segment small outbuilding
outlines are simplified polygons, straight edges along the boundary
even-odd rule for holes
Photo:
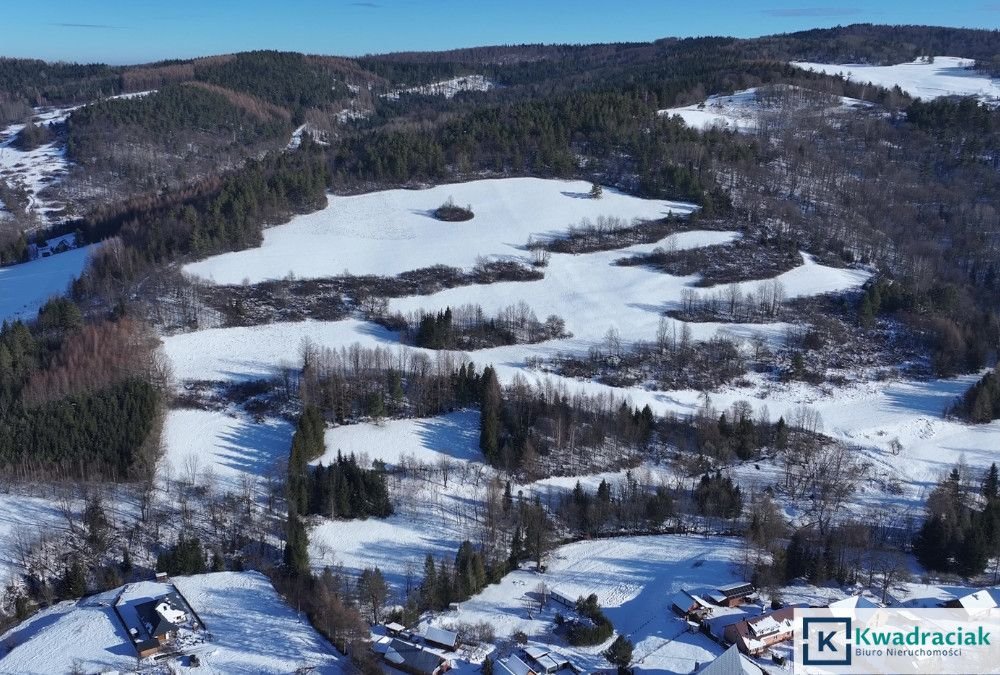
[[[426,630],[423,637],[425,642],[445,650],[453,651],[458,648],[459,644],[458,633],[433,626],[429,626]]]

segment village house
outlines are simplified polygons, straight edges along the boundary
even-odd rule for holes
[[[179,628],[189,622],[188,613],[183,609],[187,605],[176,592],[170,592],[160,597],[138,604],[134,609],[147,636],[143,637],[135,627],[129,628],[129,633],[139,657],[144,658],[160,651],[161,647],[176,638]]]
[[[384,650],[375,648],[387,664],[410,675],[441,675],[450,669],[450,663],[442,656],[430,650],[397,638],[391,638],[384,646]]]
[[[724,634],[726,642],[737,646],[742,653],[752,656],[760,655],[773,645],[792,639],[794,627],[794,607],[786,607],[754,618],[741,621],[726,627]]]

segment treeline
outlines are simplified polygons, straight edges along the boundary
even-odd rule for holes
[[[648,405],[641,410],[613,397],[576,395],[571,399],[562,391],[549,388],[533,388],[519,381],[502,390],[492,365],[487,366],[478,382],[481,411],[479,446],[487,461],[496,468],[527,476],[546,475],[571,471],[584,472],[579,464],[606,468],[624,464],[648,446],[655,426],[655,419]]]
[[[309,471],[309,513],[332,518],[346,518],[387,517],[393,513],[384,468],[365,469],[359,466],[354,454],[344,457],[338,452],[336,461],[327,466],[319,465]]]
[[[97,215],[78,224],[86,240],[93,241],[117,234],[120,244],[99,248],[73,288],[76,297],[101,297],[111,302],[129,295],[121,289],[150,271],[153,264],[191,256],[203,256],[260,245],[264,225],[283,222],[295,214],[314,211],[325,206],[327,174],[320,155],[306,140],[298,152],[271,154],[259,160],[250,160],[239,170],[207,185],[178,201],[168,200],[135,203],[125,211]]]
[[[412,335],[412,341],[416,346],[431,349],[472,350],[504,345],[529,344],[557,338],[566,337],[565,322],[554,314],[541,322],[527,304],[521,302],[505,308],[492,317],[487,317],[480,305],[468,305],[457,307],[454,311],[449,307],[438,313],[420,313],[406,322]]]
[[[319,348],[308,342],[302,346],[303,370],[298,392],[305,403],[316,407],[338,424],[365,418],[427,417],[475,404],[479,399],[481,377],[473,364],[449,353],[443,353],[433,361],[425,354],[404,349],[363,348],[358,345],[337,349]]]
[[[665,520],[675,513],[675,501],[673,493],[664,486],[657,486],[651,493],[641,486],[628,471],[621,484],[613,486],[606,480],[602,479],[595,492],[591,493],[584,489],[578,481],[571,492],[560,499],[556,512],[561,520],[577,535],[590,537],[618,530],[654,530],[662,526]]]
[[[560,375],[577,378],[592,378],[609,385],[620,387],[651,385],[660,390],[693,389],[712,390],[745,375],[750,362],[733,340],[722,335],[698,343],[692,338],[690,325],[684,324],[678,336],[675,323],[673,332],[668,331],[666,322],[661,322],[656,342],[638,341],[630,345],[624,344],[616,329],[610,328],[601,343],[590,348],[586,356],[559,354],[551,361],[551,367]]]
[[[937,134],[952,136],[962,134],[988,134],[1000,130],[1000,118],[997,111],[974,98],[967,97],[956,100],[940,99],[925,102],[921,100],[913,102],[906,110],[906,120],[921,130]]]
[[[121,93],[120,68],[99,64],[49,63],[40,60],[28,59],[0,58],[0,91],[27,101],[32,105],[51,105],[84,101]]]
[[[509,571],[516,569],[522,561],[530,560],[541,570],[544,557],[553,546],[552,525],[544,508],[538,500],[520,500],[515,504],[511,496],[508,484],[501,503],[503,527],[511,532],[508,549],[495,548],[491,550],[465,541],[461,544],[453,561],[443,557],[436,561],[429,552],[425,559],[422,579],[417,583],[408,577],[403,608],[393,617],[406,625],[415,624],[424,611],[444,611],[453,603],[466,600],[490,584],[499,582]]]
[[[969,488],[968,477],[962,475],[958,468],[953,469],[945,480],[938,484],[927,500],[928,517],[913,540],[913,550],[921,564],[929,570],[956,573],[964,577],[972,577],[982,573],[989,559],[1000,555],[1000,474],[994,462],[983,477],[978,493]]]
[[[618,259],[615,264],[623,266],[649,266],[675,276],[699,275],[695,285],[704,287],[760,279],[771,279],[802,264],[798,246],[794,240],[762,236],[754,239],[741,238],[731,243],[680,250],[669,250],[659,247],[648,253],[636,254]]]
[[[98,150],[94,145],[104,139],[99,133],[111,127],[119,134],[135,128],[166,141],[183,129],[196,129],[202,132],[229,135],[232,143],[246,145],[262,138],[274,137],[288,129],[287,121],[269,116],[262,117],[233,105],[224,95],[199,87],[175,84],[141,97],[98,100],[73,112],[66,123],[69,129],[68,149],[72,157],[84,158]]]
[[[338,451],[337,460],[329,465],[309,466],[309,462],[321,457],[325,451],[324,435],[325,423],[321,409],[307,404],[298,420],[290,450],[286,488],[290,513],[303,516],[317,514],[325,517],[346,518],[387,517],[393,513],[384,469],[365,469],[360,467],[354,455],[344,457]]]
[[[239,167],[246,160],[284,147],[292,129],[290,116],[285,110],[249,95],[220,88],[203,82],[167,84],[156,92],[144,96],[120,99],[101,99],[74,111],[67,121],[67,152],[74,162],[85,167],[86,179],[118,194],[129,196],[182,188],[193,182]]]
[[[995,369],[985,375],[965,393],[949,412],[962,418],[975,423],[988,423],[1000,417],[1000,369]]]
[[[331,170],[338,183],[357,181],[385,184],[403,184],[418,180],[438,180],[453,174],[463,175],[482,170],[503,174],[571,177],[580,174],[575,157],[583,146],[594,163],[588,165],[588,175],[594,172],[618,177],[643,195],[693,201],[702,205],[707,215],[729,209],[728,200],[699,161],[709,161],[708,153],[692,160],[685,149],[698,142],[699,134],[678,121],[656,116],[655,109],[640,94],[580,92],[546,100],[509,103],[474,110],[430,131],[377,131],[350,138],[331,152]],[[711,135],[707,144],[732,146],[725,153],[752,154],[751,142],[728,135]],[[623,164],[612,164],[610,157],[627,158]]]
[[[945,377],[978,370],[984,366],[1000,340],[1000,321],[994,312],[979,309],[967,289],[960,285],[943,281],[919,285],[912,279],[896,279],[880,278],[867,287],[858,304],[859,320],[862,326],[870,326],[876,316],[896,316],[923,334],[930,352],[931,364],[936,374]]]
[[[80,312],[70,301],[54,299],[41,309],[37,320],[28,326],[22,322],[4,323],[0,330],[0,470],[19,477],[77,478],[123,480],[152,469],[153,444],[148,441],[155,430],[160,408],[160,397],[156,383],[161,374],[153,357],[154,343],[141,327],[125,319],[84,325]]]

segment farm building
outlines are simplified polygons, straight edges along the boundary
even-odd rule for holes
[[[756,590],[752,584],[745,582],[740,582],[718,588],[715,592],[711,593],[708,598],[713,604],[724,607],[735,607],[753,600],[756,595]]]
[[[392,639],[386,647],[385,651],[381,654],[384,661],[395,668],[411,675],[440,675],[450,669],[448,661],[438,654],[414,644],[400,639]]]
[[[577,671],[569,659],[560,653],[549,648],[535,645],[530,645],[525,647],[523,651],[531,671],[539,675],[556,673],[564,670]]]
[[[752,656],[760,655],[770,647],[776,644],[792,639],[794,626],[794,608],[786,607],[751,619],[747,619],[733,624],[726,627],[724,633],[725,639],[728,643],[736,645],[742,653]]]
[[[575,609],[577,605],[577,599],[559,591],[555,590],[551,590],[549,596],[552,600],[561,605],[570,609]]]
[[[720,656],[697,671],[698,675],[765,675],[765,671],[739,651],[736,645],[733,645]]]
[[[676,613],[686,618],[698,618],[712,605],[699,596],[682,589],[671,598],[671,609]]]
[[[453,651],[459,646],[458,634],[454,632],[436,627],[428,626],[423,636],[425,642],[432,645],[446,650]]]
[[[535,670],[516,655],[512,655],[504,659],[498,659],[495,663],[498,675],[539,675]]]
[[[989,610],[997,607],[997,603],[992,596],[987,590],[981,590],[943,603],[943,607],[970,610]]]

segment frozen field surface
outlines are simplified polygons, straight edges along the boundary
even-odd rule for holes
[[[733,94],[710,96],[703,102],[686,106],[665,109],[657,111],[660,116],[679,116],[688,127],[704,131],[713,128],[719,128],[733,131],[748,132],[754,131],[758,128],[761,115],[767,113],[768,105],[760,99],[757,87],[734,92]],[[840,97],[832,100],[828,110],[848,111],[871,105],[856,99],[845,97]]]

